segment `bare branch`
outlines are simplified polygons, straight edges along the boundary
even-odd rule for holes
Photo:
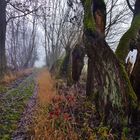
[[[130,10],[134,13],[134,10],[131,5],[129,1],[130,0],[126,0],[128,6]]]
[[[9,3],[13,8],[22,13],[23,13],[23,14],[16,16],[12,16],[8,18],[6,23],[7,23],[12,19],[14,19],[26,16],[32,13],[37,11],[41,6],[37,7],[37,8],[30,11],[29,10],[27,11],[28,10],[25,11],[20,9],[11,3]]]

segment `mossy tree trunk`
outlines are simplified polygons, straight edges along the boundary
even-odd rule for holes
[[[133,117],[132,121],[133,125],[137,128],[135,132],[136,137],[137,136],[140,136],[139,132],[140,126],[140,119],[139,121],[140,115],[140,32],[138,36],[139,36],[139,37],[136,41],[134,45],[134,48],[137,49],[137,55],[136,60],[134,65],[133,70],[130,76],[130,80],[133,88],[136,94],[138,99],[138,103],[137,108],[132,111],[133,113]]]
[[[131,74],[130,75],[130,80],[133,88],[138,98],[138,102],[140,102],[140,31],[139,34],[136,36],[139,38],[135,39],[134,45],[133,43],[134,47],[132,48],[137,49],[137,54],[135,63]]]
[[[65,77],[67,80],[67,84],[70,85],[72,84],[72,59],[71,61],[72,54],[72,50],[69,45],[68,45],[65,50],[66,53],[63,61],[61,65],[60,72],[60,76]]]
[[[6,56],[5,47],[6,33],[6,2],[5,0],[1,0],[0,3],[0,80],[2,79],[6,71]]]
[[[60,69],[60,75],[65,77],[67,74],[67,73],[69,62],[71,49],[68,45],[68,47],[66,47],[65,52],[66,53],[63,61]]]
[[[81,74],[84,64],[84,61],[85,51],[82,45],[80,43],[79,45],[77,44],[74,48],[72,52],[72,76],[73,80],[75,83],[79,81]]]
[[[140,40],[139,42],[140,38],[140,0],[136,0],[134,10],[134,15],[133,20],[131,24],[131,27],[129,29],[122,37],[116,51],[116,54],[119,60],[124,64],[125,64],[125,61],[128,54],[130,50],[137,49],[137,56],[135,64],[132,72],[130,76],[132,87],[133,87],[136,94],[138,98],[139,101],[140,99],[140,79],[139,81],[140,77],[140,50],[139,48],[140,44]],[[136,39],[137,38],[139,39]]]
[[[89,98],[96,102],[96,108],[98,111],[100,115],[103,122],[105,123],[114,125],[114,126],[123,124],[124,120],[128,114],[129,110],[129,107],[134,107],[137,99],[136,98],[135,94],[132,88],[127,74],[124,67],[122,66],[117,58],[106,42],[104,38],[105,26],[106,11],[106,7],[104,1],[102,0],[82,0],[82,2],[84,9],[84,39],[86,50],[88,57],[88,68],[87,85],[87,89],[86,91]]]
[[[132,111],[133,113],[132,121],[136,127],[137,126],[140,124],[138,117],[140,117],[140,84],[140,0],[136,0],[133,12],[134,12],[133,20],[132,21],[131,25],[129,29],[122,37],[116,51],[116,54],[119,60],[124,64],[127,56],[130,50],[137,49],[137,54],[136,61],[133,68],[132,72],[130,76],[130,80],[133,88],[137,96],[138,100],[137,109],[135,109]]]
[[[130,27],[126,33],[124,34],[120,40],[119,44],[116,50],[116,54],[119,60],[124,64],[125,64],[125,61],[128,54],[130,50],[130,46],[129,48],[131,42],[134,40],[135,40],[137,34],[140,28],[140,0],[136,0],[135,5],[134,12],[134,16]]]

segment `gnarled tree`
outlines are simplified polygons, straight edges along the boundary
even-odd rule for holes
[[[134,14],[132,22],[130,27],[127,32],[123,35],[120,41],[116,51],[116,54],[119,60],[124,64],[125,64],[126,58],[129,52],[134,50],[135,49],[137,50],[137,54],[136,61],[133,68],[131,75],[130,73],[130,78],[131,84],[137,96],[138,100],[138,104],[136,109],[134,110],[133,111],[133,122],[136,127],[140,124],[138,117],[140,117],[139,103],[140,99],[140,47],[139,49],[140,45],[140,0],[137,0],[135,1],[134,10],[131,6],[129,2],[129,0],[127,0],[128,5],[130,9],[133,13]],[[137,133],[136,135],[140,133],[136,131],[135,133]]]
[[[123,125],[125,119],[129,112],[129,107],[134,107],[137,99],[135,94],[132,88],[127,74],[124,67],[122,65],[108,45],[105,40],[104,35],[106,22],[106,6],[103,0],[82,0],[82,2],[84,9],[84,38],[85,46],[87,51],[88,59],[88,65],[87,88],[87,96],[94,101],[95,101],[97,110],[99,111],[100,116],[101,116],[104,123],[117,125]]]
[[[130,28],[128,30],[122,37],[116,50],[116,54],[119,60],[124,64],[125,64],[125,61],[128,54],[130,50],[129,46],[131,41],[135,40],[137,34],[139,29],[140,29],[140,0],[136,0],[135,5],[134,11],[134,15]]]
[[[122,37],[117,48],[116,53],[117,56],[120,61],[124,64],[125,64],[126,58],[128,54],[131,51],[129,50],[137,49],[137,56],[136,60],[132,73],[130,77],[132,85],[137,96],[138,96],[138,100],[140,100],[140,90],[139,92],[140,82],[139,78],[140,76],[140,67],[139,65],[140,61],[139,57],[140,53],[139,48],[139,42],[138,40],[140,39],[136,40],[137,36],[139,36],[140,24],[140,0],[136,0],[134,9],[133,10],[130,4],[129,3],[129,8],[130,6],[132,11],[133,11],[134,15],[131,25],[129,29]],[[129,0],[127,0],[128,4],[129,2]]]

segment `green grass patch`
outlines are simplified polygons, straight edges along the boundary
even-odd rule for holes
[[[0,85],[0,94],[3,93],[7,92],[7,87],[6,87],[2,85]]]
[[[21,83],[17,88],[13,89],[12,89],[8,91],[0,97],[0,113],[1,111],[0,120],[0,140],[7,140],[11,139],[11,137],[12,133],[16,130],[18,123],[26,105],[33,93],[34,87],[34,82],[33,77],[30,76]],[[2,88],[1,88],[2,90],[0,91],[6,91]],[[2,93],[4,92],[0,92],[0,94]]]

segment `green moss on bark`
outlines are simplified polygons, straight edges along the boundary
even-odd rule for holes
[[[92,13],[92,9],[93,5],[92,7],[93,3],[93,0],[83,0],[84,14],[84,28],[87,30],[89,30],[93,32],[95,31],[95,23],[94,18]]]
[[[133,89],[131,84],[127,73],[124,66],[121,64],[120,63],[123,78],[126,82],[126,87],[127,91],[126,91],[128,94],[128,98],[130,102],[130,106],[133,108],[135,108],[137,105],[137,97]]]
[[[132,108],[136,107],[137,102],[137,98],[134,92],[124,67],[118,60],[108,45],[105,41],[100,34],[97,36],[95,36],[89,33],[96,33],[96,31],[95,20],[93,16],[92,5],[92,0],[85,0],[83,5],[85,10],[84,25],[85,31],[88,31],[89,34],[86,34],[88,32],[85,32],[85,42],[85,46],[87,50],[87,54],[89,58],[88,61],[88,71],[86,93],[89,99],[96,104],[96,108],[99,114],[101,120],[106,124],[114,125],[115,126],[122,125],[126,125],[127,119],[130,112],[130,108]],[[119,45],[120,49],[117,53],[118,53],[120,59],[123,58],[125,62],[125,55],[127,55],[126,48],[129,44],[129,39],[135,37],[137,33],[138,28],[140,24],[138,20],[140,19],[137,16],[133,22],[133,25],[129,30],[123,37],[125,40],[122,39]],[[100,0],[101,3],[102,0]]]
[[[125,60],[129,52],[129,44],[131,39],[135,39],[137,33],[140,28],[140,14],[135,17],[134,18],[130,28],[129,29],[123,36],[120,41],[118,46],[116,50],[116,54],[120,61],[124,64],[125,62]]]

